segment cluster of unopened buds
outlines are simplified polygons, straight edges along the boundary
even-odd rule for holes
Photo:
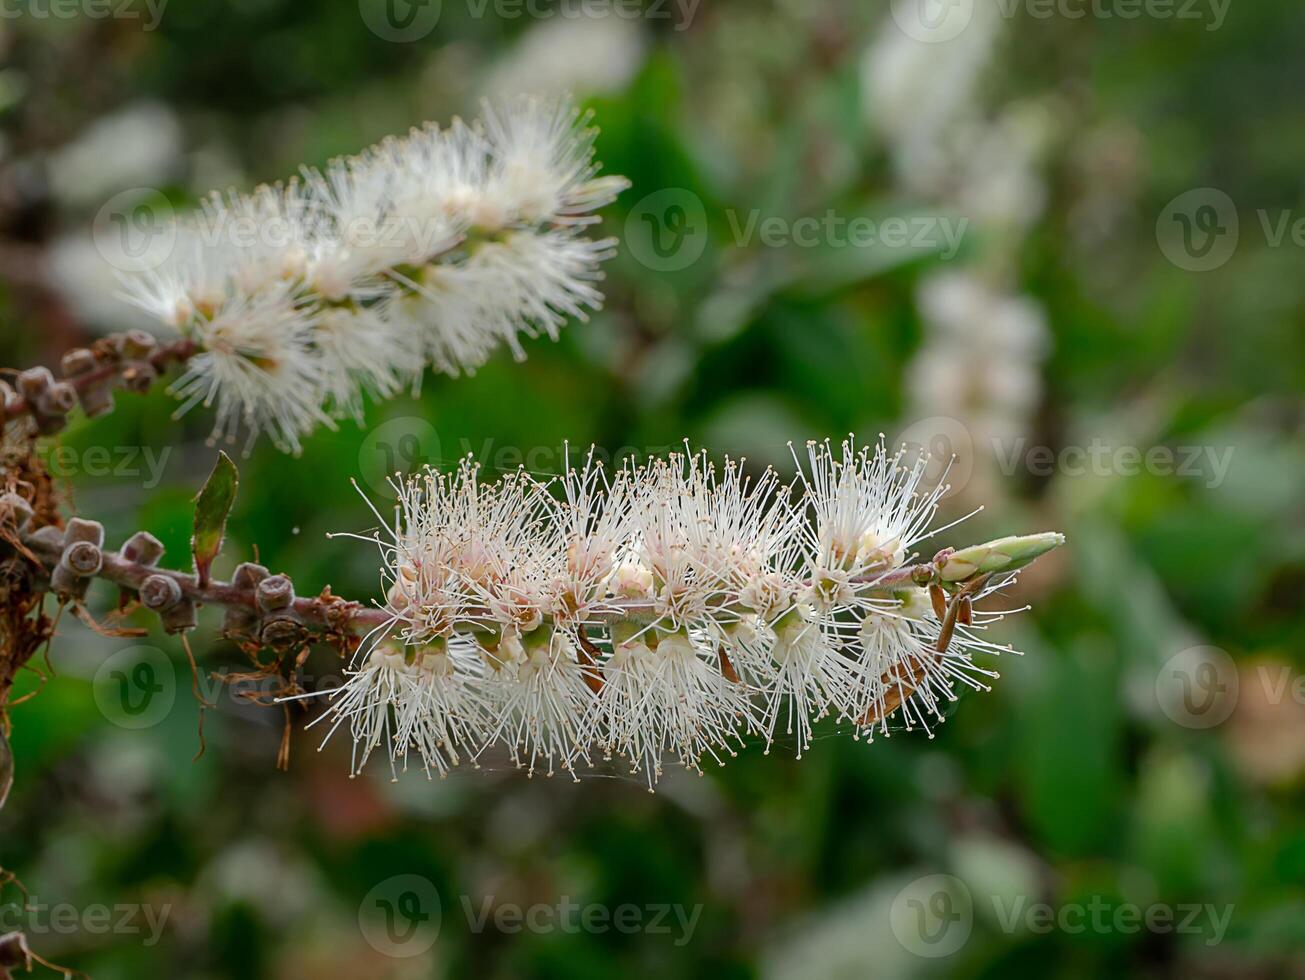
[[[146,391],[170,363],[190,356],[194,347],[187,341],[161,345],[150,333],[138,330],[109,335],[91,346],[70,350],[62,359],[59,379],[46,367],[30,368],[16,375],[13,386],[0,380],[0,420],[28,416],[37,435],[55,434],[66,426],[71,412],[78,406],[90,418],[108,413],[114,407],[114,391],[119,388],[136,392]]]
[[[37,560],[29,566],[34,590],[53,593],[61,602],[82,604],[92,583],[100,577],[119,586],[157,617],[166,634],[182,634],[196,628],[198,607],[207,602],[224,607],[223,634],[279,651],[301,646],[314,636],[333,631],[344,632],[357,605],[327,596],[298,601],[291,579],[250,561],[237,565],[229,582],[201,581],[196,575],[157,567],[165,552],[164,545],[148,531],[135,532],[118,550],[105,548],[105,529],[100,522],[74,517],[63,526],[34,526],[32,506],[22,497],[13,492],[0,495],[0,529],[10,531],[25,555]]]
[[[471,460],[451,474],[428,471],[400,484],[394,520],[373,537],[384,555],[388,618],[363,645],[345,684],[334,692],[323,720],[353,736],[355,772],[382,746],[396,769],[415,753],[428,775],[480,757],[493,745],[503,745],[517,765],[549,773],[620,757],[654,786],[666,757],[698,772],[704,758],[722,763],[749,740],[792,743],[799,757],[812,741],[814,724],[828,716],[868,737],[888,731],[890,715],[929,732],[960,686],[983,690],[996,674],[974,657],[1009,650],[985,638],[988,626],[1013,610],[977,611],[974,603],[1002,589],[1020,568],[1064,539],[1053,533],[1001,540],[908,565],[928,531],[945,486],[922,487],[928,460],[858,447],[811,443],[795,484],[783,486],[772,469],[751,480],[737,461],[717,468],[702,455],[686,453],[609,473],[592,459],[549,482],[520,471],[485,484]]]

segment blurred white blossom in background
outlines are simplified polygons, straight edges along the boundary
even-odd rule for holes
[[[506,52],[492,64],[484,84],[485,93],[490,99],[501,100],[524,91],[555,96],[601,94],[623,89],[642,66],[648,49],[648,39],[640,21],[634,18],[609,14],[605,16],[557,17],[538,21]]]
[[[898,181],[915,194],[934,196],[943,193],[953,178],[955,165],[964,159],[961,141],[965,125],[980,113],[978,94],[983,76],[992,60],[1001,36],[1002,22],[995,5],[973,3],[973,16],[967,28],[950,40],[939,42],[917,40],[901,29],[892,17],[886,17],[880,32],[865,52],[862,63],[862,86],[865,111],[869,123],[888,139]],[[914,0],[919,8],[935,0]]]
[[[1040,305],[1028,297],[996,290],[972,270],[944,270],[921,281],[916,299],[925,327],[925,343],[909,367],[908,388],[912,401],[922,411],[963,420],[977,437],[976,451],[981,455],[991,452],[994,440],[1005,446],[1023,434],[1041,395],[1040,367],[1049,349],[1045,317]]]
[[[79,321],[87,326],[106,333],[117,330],[146,329],[156,333],[163,331],[160,324],[123,296],[119,272],[88,231],[68,233],[52,241],[46,253],[46,262],[50,282]]]
[[[47,163],[52,194],[60,202],[75,206],[95,206],[114,193],[129,188],[143,186],[157,188],[175,177],[181,153],[181,127],[171,109],[155,102],[140,102],[128,106],[93,123],[74,140],[51,155]]]
[[[1041,397],[1041,368],[1051,345],[1044,311],[1036,301],[1019,293],[1015,276],[1025,234],[1044,212],[1047,191],[1041,170],[1043,156],[1056,135],[1054,104],[1048,99],[1029,98],[989,110],[983,84],[997,58],[1006,24],[994,4],[974,4],[969,25],[946,41],[913,39],[890,16],[862,57],[862,91],[867,121],[887,138],[896,176],[903,192],[967,219],[971,248],[921,278],[916,301],[924,327],[924,341],[908,371],[908,411],[917,419],[949,418],[963,421],[970,443],[951,447],[966,459],[959,469],[974,473],[969,486],[957,490],[988,501],[1001,493],[994,471],[995,450],[1024,435]],[[915,0],[918,15],[930,0]]]

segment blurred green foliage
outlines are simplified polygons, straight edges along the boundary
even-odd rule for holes
[[[1231,4],[1221,24],[1159,17],[1011,17],[974,93],[981,107],[1037,103],[1056,124],[1038,166],[1046,201],[1023,235],[981,226],[951,261],[932,250],[739,245],[732,224],[742,214],[896,216],[946,213],[901,180],[861,78],[875,38],[893,29],[889,3],[705,0],[687,25],[644,15],[627,77],[583,95],[601,127],[599,159],[634,182],[604,226],[624,238],[645,196],[674,187],[702,202],[707,224],[703,256],[680,271],[649,270],[628,247],[608,266],[607,310],[515,364],[504,354],[468,379],[429,378],[419,397],[371,408],[366,428],[316,433],[296,460],[261,445],[244,460],[219,575],[248,557],[353,598],[378,594],[376,562],[366,545],[325,534],[367,528],[372,518],[350,482],[379,495],[376,428],[417,435],[418,461],[448,463],[472,451],[496,468],[558,468],[564,443],[656,453],[682,439],[783,466],[789,439],[903,431],[924,412],[906,379],[928,336],[918,301],[922,282],[950,265],[1003,264],[1006,287],[1040,304],[1051,339],[1026,437],[1055,451],[1090,443],[1232,450],[1225,479],[1158,473],[995,472],[987,509],[939,544],[1057,527],[1071,546],[1032,567],[1008,604],[1036,603],[1003,637],[1026,655],[1003,660],[993,692],[962,697],[934,738],[903,732],[869,746],[829,732],[802,761],[755,747],[706,779],[672,778],[652,797],[635,778],[529,779],[493,762],[442,781],[347,778],[347,750],[297,730],[289,773],[274,771],[283,715],[224,697],[203,716],[204,756],[187,660],[175,640],[100,638],[65,615],[58,640],[18,692],[42,691],[12,711],[16,785],[0,818],[0,860],[42,904],[166,907],[163,936],[24,927],[39,953],[98,977],[518,977],[1301,976],[1305,965],[1305,821],[1302,817],[1305,546],[1305,285],[1298,246],[1271,243],[1259,214],[1302,216],[1300,93],[1305,82],[1305,9],[1284,0]],[[43,161],[105,113],[142,98],[162,102],[182,121],[183,159],[159,182],[177,205],[195,201],[210,174],[250,187],[430,119],[465,113],[538,20],[447,0],[430,34],[404,45],[369,32],[358,4],[187,0],[166,6],[156,32],[126,19],[4,20],[0,99],[5,145],[0,354],[4,364],[53,363],[85,330],[12,263],[91,222],[96,206],[69,205],[43,185]],[[69,499],[107,524],[111,542],[147,527],[186,563],[195,492],[214,463],[202,410],[176,422],[169,397],[156,391],[59,437],[73,451]],[[492,903],[702,907],[692,934],[472,930],[469,914]],[[1178,194],[1212,185],[1230,195],[1242,219],[1237,254],[1208,274],[1174,266],[1157,246],[1157,218]],[[138,641],[165,651],[175,669],[176,705],[158,725],[136,731],[113,724],[96,705],[93,678],[107,656]],[[444,905],[438,941],[420,957],[390,959],[364,940],[358,909],[374,887],[403,873],[428,878]],[[1006,901],[1231,909],[1225,932],[1008,926]],[[1209,728],[1177,724],[1157,698],[1172,659],[1202,644],[1227,652],[1240,688],[1227,718]],[[973,931],[950,957],[917,956],[893,907],[911,880],[954,875],[973,899]],[[92,447],[167,447],[160,484],[88,465]],[[248,663],[209,629],[196,634],[196,655],[207,670],[243,671]],[[341,666],[319,651],[308,669],[327,675]]]

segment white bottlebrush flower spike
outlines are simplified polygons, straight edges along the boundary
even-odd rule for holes
[[[599,210],[628,185],[622,177],[598,177],[593,157],[594,132],[571,104],[523,98],[487,115],[484,125],[427,126],[275,187],[211,197],[199,213],[178,224],[167,258],[160,266],[127,280],[128,297],[164,327],[193,341],[198,350],[175,387],[185,410],[199,403],[217,406],[216,438],[264,432],[283,450],[297,451],[306,432],[340,417],[360,417],[364,395],[383,399],[418,383],[426,366],[451,374],[473,370],[504,344],[522,358],[521,335],[555,337],[568,318],[583,318],[602,303],[600,264],[614,254],[614,240],[585,237]]]
[[[866,736],[887,731],[890,715],[930,732],[959,686],[982,689],[997,675],[974,658],[1010,650],[985,639],[985,629],[1007,612],[974,612],[973,605],[1010,582],[1020,567],[1064,541],[1058,533],[1003,539],[915,563],[944,488],[921,488],[926,462],[849,442],[811,444],[797,482],[783,487],[773,471],[749,481],[739,460],[717,467],[704,455],[685,453],[608,473],[591,460],[548,482],[521,470],[487,484],[469,459],[452,474],[424,471],[401,485],[393,521],[369,539],[380,547],[390,623],[371,637],[323,717],[334,731],[346,724],[355,742],[355,772],[382,743],[395,763],[416,752],[427,771],[441,772],[500,743],[519,766],[551,773],[618,756],[653,786],[668,759],[697,772],[703,759],[722,763],[750,739],[807,750],[815,723],[826,716]]]

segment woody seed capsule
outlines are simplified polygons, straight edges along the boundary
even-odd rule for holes
[[[77,348],[66,352],[61,361],[61,369],[64,376],[70,378],[86,373],[95,368],[98,363],[92,351],[86,348]]]
[[[65,545],[80,541],[90,542],[101,548],[104,542],[104,526],[98,522],[75,517],[68,521],[64,534]]]
[[[123,546],[121,550],[122,557],[126,560],[145,565],[154,565],[162,556],[165,550],[164,546],[154,535],[144,531],[140,531],[133,535]]]
[[[150,576],[142,583],[139,593],[142,604],[147,608],[156,611],[165,611],[176,605],[182,599],[182,590],[176,580],[168,576],[155,574]]]
[[[89,541],[76,541],[66,548],[61,558],[62,565],[79,577],[88,577],[93,576],[101,570],[103,562],[103,553],[98,545]]]
[[[44,367],[36,367],[24,371],[19,374],[16,381],[18,392],[25,398],[32,402],[39,397],[54,380],[50,371]]]
[[[264,612],[271,612],[286,608],[292,604],[295,598],[293,585],[290,579],[284,575],[276,575],[265,579],[258,583],[255,590],[255,596],[258,607]]]

